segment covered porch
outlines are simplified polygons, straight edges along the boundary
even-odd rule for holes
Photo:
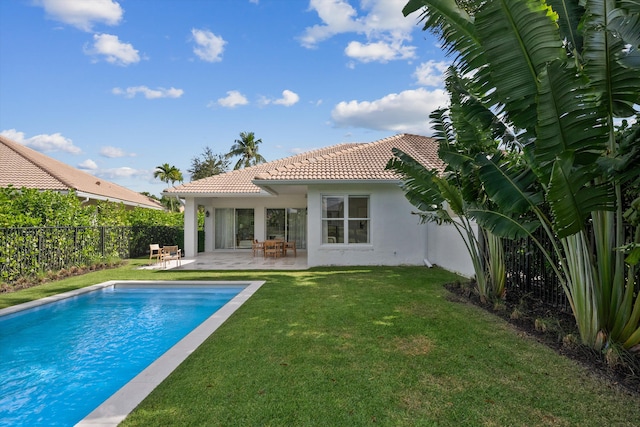
[[[155,263],[141,268],[146,269],[197,270],[304,270],[308,269],[307,260],[307,250],[297,250],[297,257],[290,254],[276,258],[272,257],[264,257],[261,253],[254,256],[252,250],[220,250],[211,252],[201,252],[195,257],[184,257],[179,262],[175,260],[168,261],[165,266],[161,263]]]

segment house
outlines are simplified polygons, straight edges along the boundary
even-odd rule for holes
[[[428,257],[437,255],[434,244],[452,239],[451,230],[445,231],[432,224],[422,225],[418,216],[412,213],[415,209],[406,199],[397,174],[385,168],[394,147],[404,151],[427,167],[442,171],[444,166],[437,154],[438,144],[434,139],[410,134],[401,134],[369,143],[345,143],[198,180],[165,190],[166,195],[185,199],[185,255],[193,258],[197,253],[197,213],[199,205],[205,209],[205,252],[250,249],[252,240],[281,239],[296,243],[297,249],[306,249],[308,266],[337,265],[420,265],[431,262]],[[463,244],[452,250],[458,258],[466,254]],[[473,274],[472,271],[454,267],[454,271]]]
[[[29,188],[41,190],[50,190],[64,193],[74,189],[77,196],[88,203],[94,203],[99,200],[120,203],[130,207],[140,207],[160,210],[164,208],[159,202],[141,194],[74,168],[68,165],[0,135],[0,188],[11,185],[16,188]]]

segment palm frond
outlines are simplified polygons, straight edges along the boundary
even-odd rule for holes
[[[574,167],[574,159],[571,152],[564,153],[554,162],[547,197],[554,219],[553,228],[560,239],[585,230],[585,224],[591,213],[597,211],[612,211],[616,208],[614,187],[607,183],[597,185],[592,183],[594,167]]]
[[[609,135],[607,126],[606,115],[602,113],[598,99],[583,77],[578,76],[566,62],[560,61],[555,61],[541,71],[539,79],[538,109],[537,138],[535,142],[535,153],[536,161],[546,178],[550,172],[552,163],[559,154],[568,151],[575,151],[576,161],[580,164],[592,164],[606,149],[607,139]]]
[[[557,24],[557,15],[551,11],[545,3],[537,0],[499,0],[488,2],[476,15],[476,29],[490,67],[492,80],[495,85],[498,99],[505,105],[512,122],[521,129],[531,129],[536,122],[535,109],[537,86],[537,74],[548,62],[565,56]]]
[[[611,9],[610,2],[603,0],[592,0],[587,2],[587,6],[584,22],[584,69],[589,78],[591,85],[604,95],[602,99],[611,117],[626,117],[634,114],[634,104],[640,103],[640,93],[637,89],[640,85],[640,68],[638,54],[638,48],[640,44],[640,19],[637,13],[629,15],[620,9]]]
[[[424,24],[423,29],[430,31],[439,37],[447,54],[455,54],[455,61],[461,68],[463,74],[473,71],[482,73],[486,60],[484,53],[476,34],[474,26],[474,18],[457,4],[456,0],[410,0],[402,10],[405,16],[422,9],[420,19]]]
[[[481,154],[476,157],[477,164],[480,165],[480,176],[484,184],[486,192],[490,198],[500,209],[510,213],[523,213],[530,209],[534,209],[543,202],[543,194],[532,185],[535,180],[535,176],[532,170],[526,167],[514,166],[502,161],[503,155],[499,153],[489,159]]]
[[[558,23],[560,30],[560,37],[567,42],[567,50],[573,55],[579,55],[582,49],[582,37],[579,30],[580,19],[584,13],[584,8],[580,3],[574,0],[547,0],[547,2],[559,16]]]
[[[467,213],[478,222],[482,227],[487,229],[493,234],[500,237],[513,240],[522,238],[531,237],[533,232],[542,225],[538,220],[530,221],[524,221],[520,218],[510,216],[500,212],[492,210],[477,208],[470,208]]]

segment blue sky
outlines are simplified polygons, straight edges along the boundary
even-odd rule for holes
[[[240,132],[252,132],[263,141],[259,151],[268,161],[343,142],[367,142],[404,132],[430,135],[429,113],[447,102],[442,87],[442,74],[448,63],[434,36],[421,30],[418,13],[405,18],[401,13],[405,0],[4,0],[0,2],[0,133],[63,162],[136,191],[146,191],[159,196],[165,185],[152,177],[155,167],[166,162],[179,168],[188,183],[191,160],[209,147],[216,153],[227,153]]]

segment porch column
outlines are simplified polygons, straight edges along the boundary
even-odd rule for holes
[[[197,216],[197,206],[194,198],[185,198],[184,221],[184,256],[193,258],[197,256],[198,243]]]

